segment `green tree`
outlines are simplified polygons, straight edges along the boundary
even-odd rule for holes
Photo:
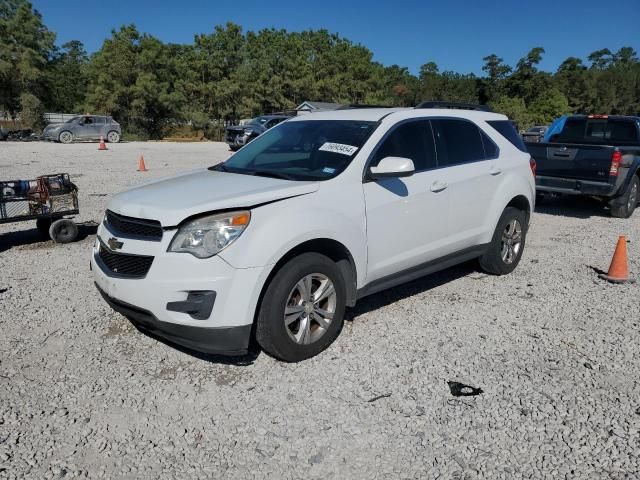
[[[48,67],[47,107],[52,111],[70,113],[78,111],[84,101],[87,91],[87,72],[88,56],[81,41],[73,40],[62,45],[62,49],[56,49]]]
[[[0,0],[0,109],[4,110],[14,117],[22,107],[21,94],[27,93],[41,99],[45,90],[46,70],[55,39],[55,34],[47,29],[39,12],[33,9],[32,4],[25,0]]]

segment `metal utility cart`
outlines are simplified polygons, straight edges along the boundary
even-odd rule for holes
[[[0,224],[32,220],[36,220],[36,225],[40,233],[44,236],[49,236],[55,243],[68,243],[76,239],[78,234],[78,227],[71,219],[63,218],[79,214],[78,189],[71,181],[67,173],[40,176],[31,180],[0,181]]]

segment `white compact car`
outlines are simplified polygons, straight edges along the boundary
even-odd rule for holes
[[[508,274],[516,267],[522,255],[535,196],[534,166],[511,122],[505,116],[469,106],[431,103],[408,109],[355,108],[295,117],[269,130],[221,164],[143,185],[113,197],[100,226],[90,261],[96,285],[108,303],[142,329],[174,343],[207,353],[244,354],[254,339],[266,353],[285,361],[299,361],[317,354],[331,344],[341,330],[346,306],[353,306],[359,298],[477,257],[481,269],[493,274]]]

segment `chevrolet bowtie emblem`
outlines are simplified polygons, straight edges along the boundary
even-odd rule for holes
[[[108,239],[107,243],[110,249],[113,250],[118,250],[122,248],[124,243],[119,241],[115,238],[112,237]]]

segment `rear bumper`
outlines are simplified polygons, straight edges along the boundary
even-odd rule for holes
[[[231,327],[213,328],[196,327],[159,321],[150,311],[132,305],[109,296],[96,284],[96,287],[107,303],[117,312],[125,316],[138,328],[176,344],[196,351],[211,354],[234,355],[243,355],[247,353],[251,333],[252,325],[247,325]]]
[[[605,197],[614,197],[616,190],[616,186],[606,182],[598,182],[574,179],[542,176],[538,175],[536,178],[536,191],[560,193],[575,195],[585,195]]]

